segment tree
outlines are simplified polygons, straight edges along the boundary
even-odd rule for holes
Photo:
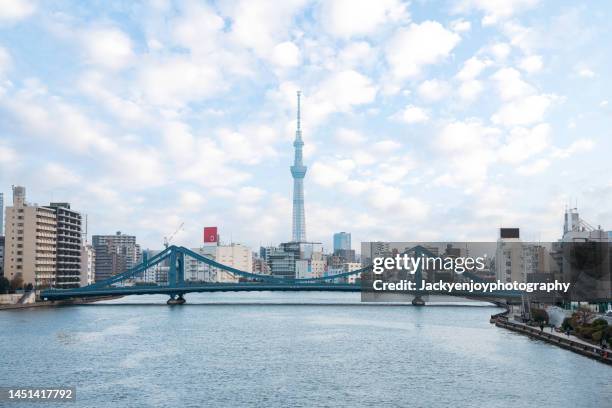
[[[584,326],[582,325],[587,325],[594,315],[594,314],[588,307],[584,306],[582,307],[581,307],[572,315],[572,319],[576,321],[579,325]]]
[[[544,309],[540,309],[532,308],[531,313],[533,320],[540,323],[548,322],[549,318],[547,313]]]
[[[10,284],[9,280],[5,277],[1,277],[0,280],[0,294],[7,294],[10,288]]]
[[[21,274],[19,273],[17,274],[16,274],[10,282],[10,288],[14,293],[14,291],[23,287],[23,279]]]

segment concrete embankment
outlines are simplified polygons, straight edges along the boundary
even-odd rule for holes
[[[510,321],[504,316],[500,316],[494,319],[495,326],[503,328],[527,335],[533,338],[544,341],[557,346],[594,359],[612,366],[612,353],[608,350],[604,350],[600,347],[588,343],[582,340],[570,338],[558,333],[542,331],[538,328],[529,326],[525,324]]]
[[[53,307],[74,305],[94,303],[99,301],[115,299],[123,297],[124,296],[103,296],[101,297],[93,297],[89,298],[75,299],[59,301],[40,301],[33,303],[24,303],[4,304],[0,304],[0,310],[11,310],[31,308],[42,307]]]

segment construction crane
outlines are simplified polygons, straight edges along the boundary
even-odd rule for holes
[[[164,237],[164,244],[165,248],[168,248],[170,244],[170,243],[179,232],[183,229],[184,223],[183,221],[179,226],[170,236]]]

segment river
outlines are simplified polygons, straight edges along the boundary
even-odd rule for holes
[[[92,305],[0,311],[0,385],[20,387],[76,386],[77,401],[71,407],[309,407],[313,406],[440,407],[486,406],[491,407],[605,407],[612,401],[612,368],[593,360],[489,324],[489,316],[500,309],[487,306],[412,307],[359,304],[359,293],[219,293],[187,295],[186,306],[166,306],[164,296],[134,296]]]

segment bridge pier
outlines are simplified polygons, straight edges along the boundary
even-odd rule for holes
[[[184,298],[182,293],[180,294],[171,294],[170,297],[167,302],[168,305],[181,305],[187,302],[186,301]]]
[[[420,295],[416,295],[411,302],[413,306],[425,306],[425,302]]]

